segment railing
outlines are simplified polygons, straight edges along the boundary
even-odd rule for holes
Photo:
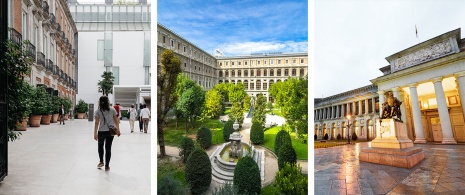
[[[52,71],[54,75],[58,76],[59,72],[59,69],[57,65],[54,65],[53,67],[53,71]]]
[[[42,1],[43,13],[45,16],[49,16],[49,6],[47,2],[48,1]]]
[[[49,59],[47,60],[46,61],[46,66],[47,72],[53,73],[53,62]]]
[[[26,50],[27,56],[28,56],[34,59],[35,61],[36,55],[35,57],[36,52],[36,48],[35,47],[32,43],[28,42],[26,45]]]
[[[60,79],[63,80],[64,78],[64,74],[63,70],[60,70]]]
[[[13,43],[17,44],[21,44],[22,42],[22,35],[17,31],[15,29],[11,28],[10,31],[10,38]]]
[[[36,61],[39,66],[45,67],[45,55],[41,52],[37,52],[37,61]]]
[[[52,13],[50,13],[50,22],[52,25],[56,23],[56,18],[54,14]]]
[[[56,67],[57,71],[57,75],[59,79],[60,78],[62,77],[61,74],[62,76],[62,71],[58,69],[60,68],[58,66]]]

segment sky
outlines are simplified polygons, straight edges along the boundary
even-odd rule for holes
[[[224,53],[225,56],[244,55],[261,52],[308,52],[308,5],[306,0],[292,0],[288,1],[274,0],[243,0],[239,1],[221,0],[158,0],[157,9],[158,7],[158,22],[175,32],[208,53],[213,54],[217,49]]]
[[[385,58],[400,51],[450,31],[461,28],[461,38],[465,37],[465,0],[444,0],[438,1],[426,0],[320,0],[315,0],[315,17],[314,36],[315,41],[314,90],[315,98],[327,97],[371,84],[370,80],[383,75],[379,68],[389,65]],[[415,25],[418,31],[418,39],[415,35]]]

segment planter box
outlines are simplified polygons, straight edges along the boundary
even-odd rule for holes
[[[64,119],[64,120],[68,120],[69,118],[69,114],[65,114]]]
[[[51,123],[57,123],[59,115],[60,114],[53,114]]]
[[[30,123],[30,127],[40,127],[40,123],[41,121],[42,115],[34,115],[29,118]]]
[[[50,125],[51,120],[52,116],[53,115],[42,115],[41,122],[41,124],[46,125]]]
[[[17,128],[14,130],[19,131],[26,131],[27,129],[27,118],[23,118],[22,122],[17,122]]]
[[[77,113],[77,118],[80,119],[84,119],[86,114],[84,113]]]

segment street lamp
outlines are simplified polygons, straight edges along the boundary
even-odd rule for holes
[[[351,127],[350,121],[350,117],[352,116],[348,115],[347,116],[347,121],[348,119],[347,128],[347,133],[348,137],[347,135],[348,143],[349,145],[350,143],[350,132],[349,134],[350,130],[350,125]]]

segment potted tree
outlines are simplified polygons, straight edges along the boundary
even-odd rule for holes
[[[36,87],[33,91],[33,95],[31,111],[31,116],[29,119],[30,123],[30,127],[40,127],[41,121],[43,116],[48,116],[51,110],[50,107],[50,101],[49,96],[43,87]],[[50,121],[50,118],[47,119]]]
[[[85,114],[88,110],[88,104],[84,101],[81,99],[77,102],[79,103],[76,105],[77,118],[80,119],[84,119],[85,115]]]
[[[46,125],[50,125],[52,117],[53,109],[53,105],[52,98],[51,94],[50,94],[46,92],[44,98],[46,109],[45,113],[42,114],[41,123],[41,124]]]
[[[68,120],[69,112],[69,111],[71,107],[72,101],[65,97],[62,98],[62,103],[64,106],[65,116],[64,120]]]
[[[10,106],[18,110],[21,110],[21,118],[17,120],[17,124],[15,128],[16,131],[23,131],[27,130],[27,127],[28,117],[31,112],[31,104],[32,104],[31,100],[31,96],[34,88],[24,81],[18,86],[19,91],[21,91],[21,93],[17,95],[15,99],[10,99],[9,106]]]
[[[58,96],[52,96],[52,114],[53,112],[51,123],[57,123],[59,114],[58,114],[62,104],[62,98]]]

